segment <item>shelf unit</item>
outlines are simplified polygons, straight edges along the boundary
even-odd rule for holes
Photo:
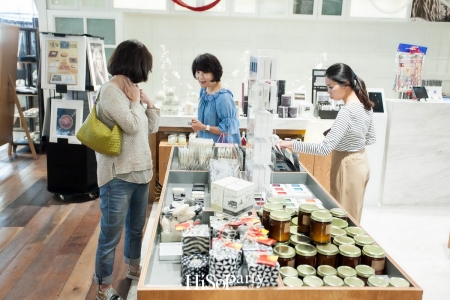
[[[43,127],[44,113],[43,100],[43,95],[40,86],[40,80],[39,76],[40,72],[39,55],[39,32],[38,28],[28,28],[24,27],[19,29],[19,44],[18,59],[17,80],[21,81],[21,86],[36,88],[36,93],[32,93],[16,92],[21,107],[24,112],[25,124],[22,124],[18,110],[16,108],[14,115],[14,120],[12,149],[15,152],[18,145],[29,145],[28,140],[25,136],[20,136],[18,132],[25,132],[24,126],[27,126],[33,140],[33,145],[42,151],[42,142],[41,131]],[[25,112],[32,108],[37,108],[38,112],[31,115],[26,115]]]

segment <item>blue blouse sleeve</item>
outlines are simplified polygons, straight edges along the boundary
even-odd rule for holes
[[[236,107],[233,100],[233,96],[230,91],[226,91],[220,94],[216,100],[216,111],[219,118],[219,123],[218,127],[220,131],[226,134],[230,135],[235,134],[239,134],[239,129],[240,123],[237,117]]]

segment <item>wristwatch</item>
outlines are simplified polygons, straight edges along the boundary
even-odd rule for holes
[[[205,132],[208,132],[209,134],[210,130],[210,125],[206,125]]]

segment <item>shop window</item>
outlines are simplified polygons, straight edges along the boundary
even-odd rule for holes
[[[315,0],[293,0],[293,14],[302,15],[313,15],[314,11]]]
[[[85,8],[106,8],[107,5],[106,0],[82,0],[82,6]]]
[[[322,4],[322,8],[321,15],[336,16],[342,16],[343,0],[323,0]]]
[[[84,34],[84,29],[83,18],[68,18],[56,17],[55,20],[55,32],[59,33],[74,34]]]
[[[87,22],[87,34],[104,37],[104,41],[105,45],[115,45],[116,43],[115,20],[113,19],[89,19],[88,17]]]

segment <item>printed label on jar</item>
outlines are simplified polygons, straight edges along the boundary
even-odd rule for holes
[[[311,223],[311,221],[310,216],[306,215],[303,215],[302,221],[302,225],[310,225]]]
[[[295,259],[290,259],[292,260],[289,260],[287,265],[290,267],[296,268],[295,267]]]
[[[327,224],[325,230],[325,234],[327,234],[327,235],[331,233],[331,229],[332,225],[331,224]]]
[[[373,260],[371,266],[375,271],[380,271],[384,270],[385,264],[385,260],[383,259],[384,260],[379,260],[377,261]]]
[[[288,222],[286,222],[284,226],[284,233],[289,233],[290,231],[290,223]]]

